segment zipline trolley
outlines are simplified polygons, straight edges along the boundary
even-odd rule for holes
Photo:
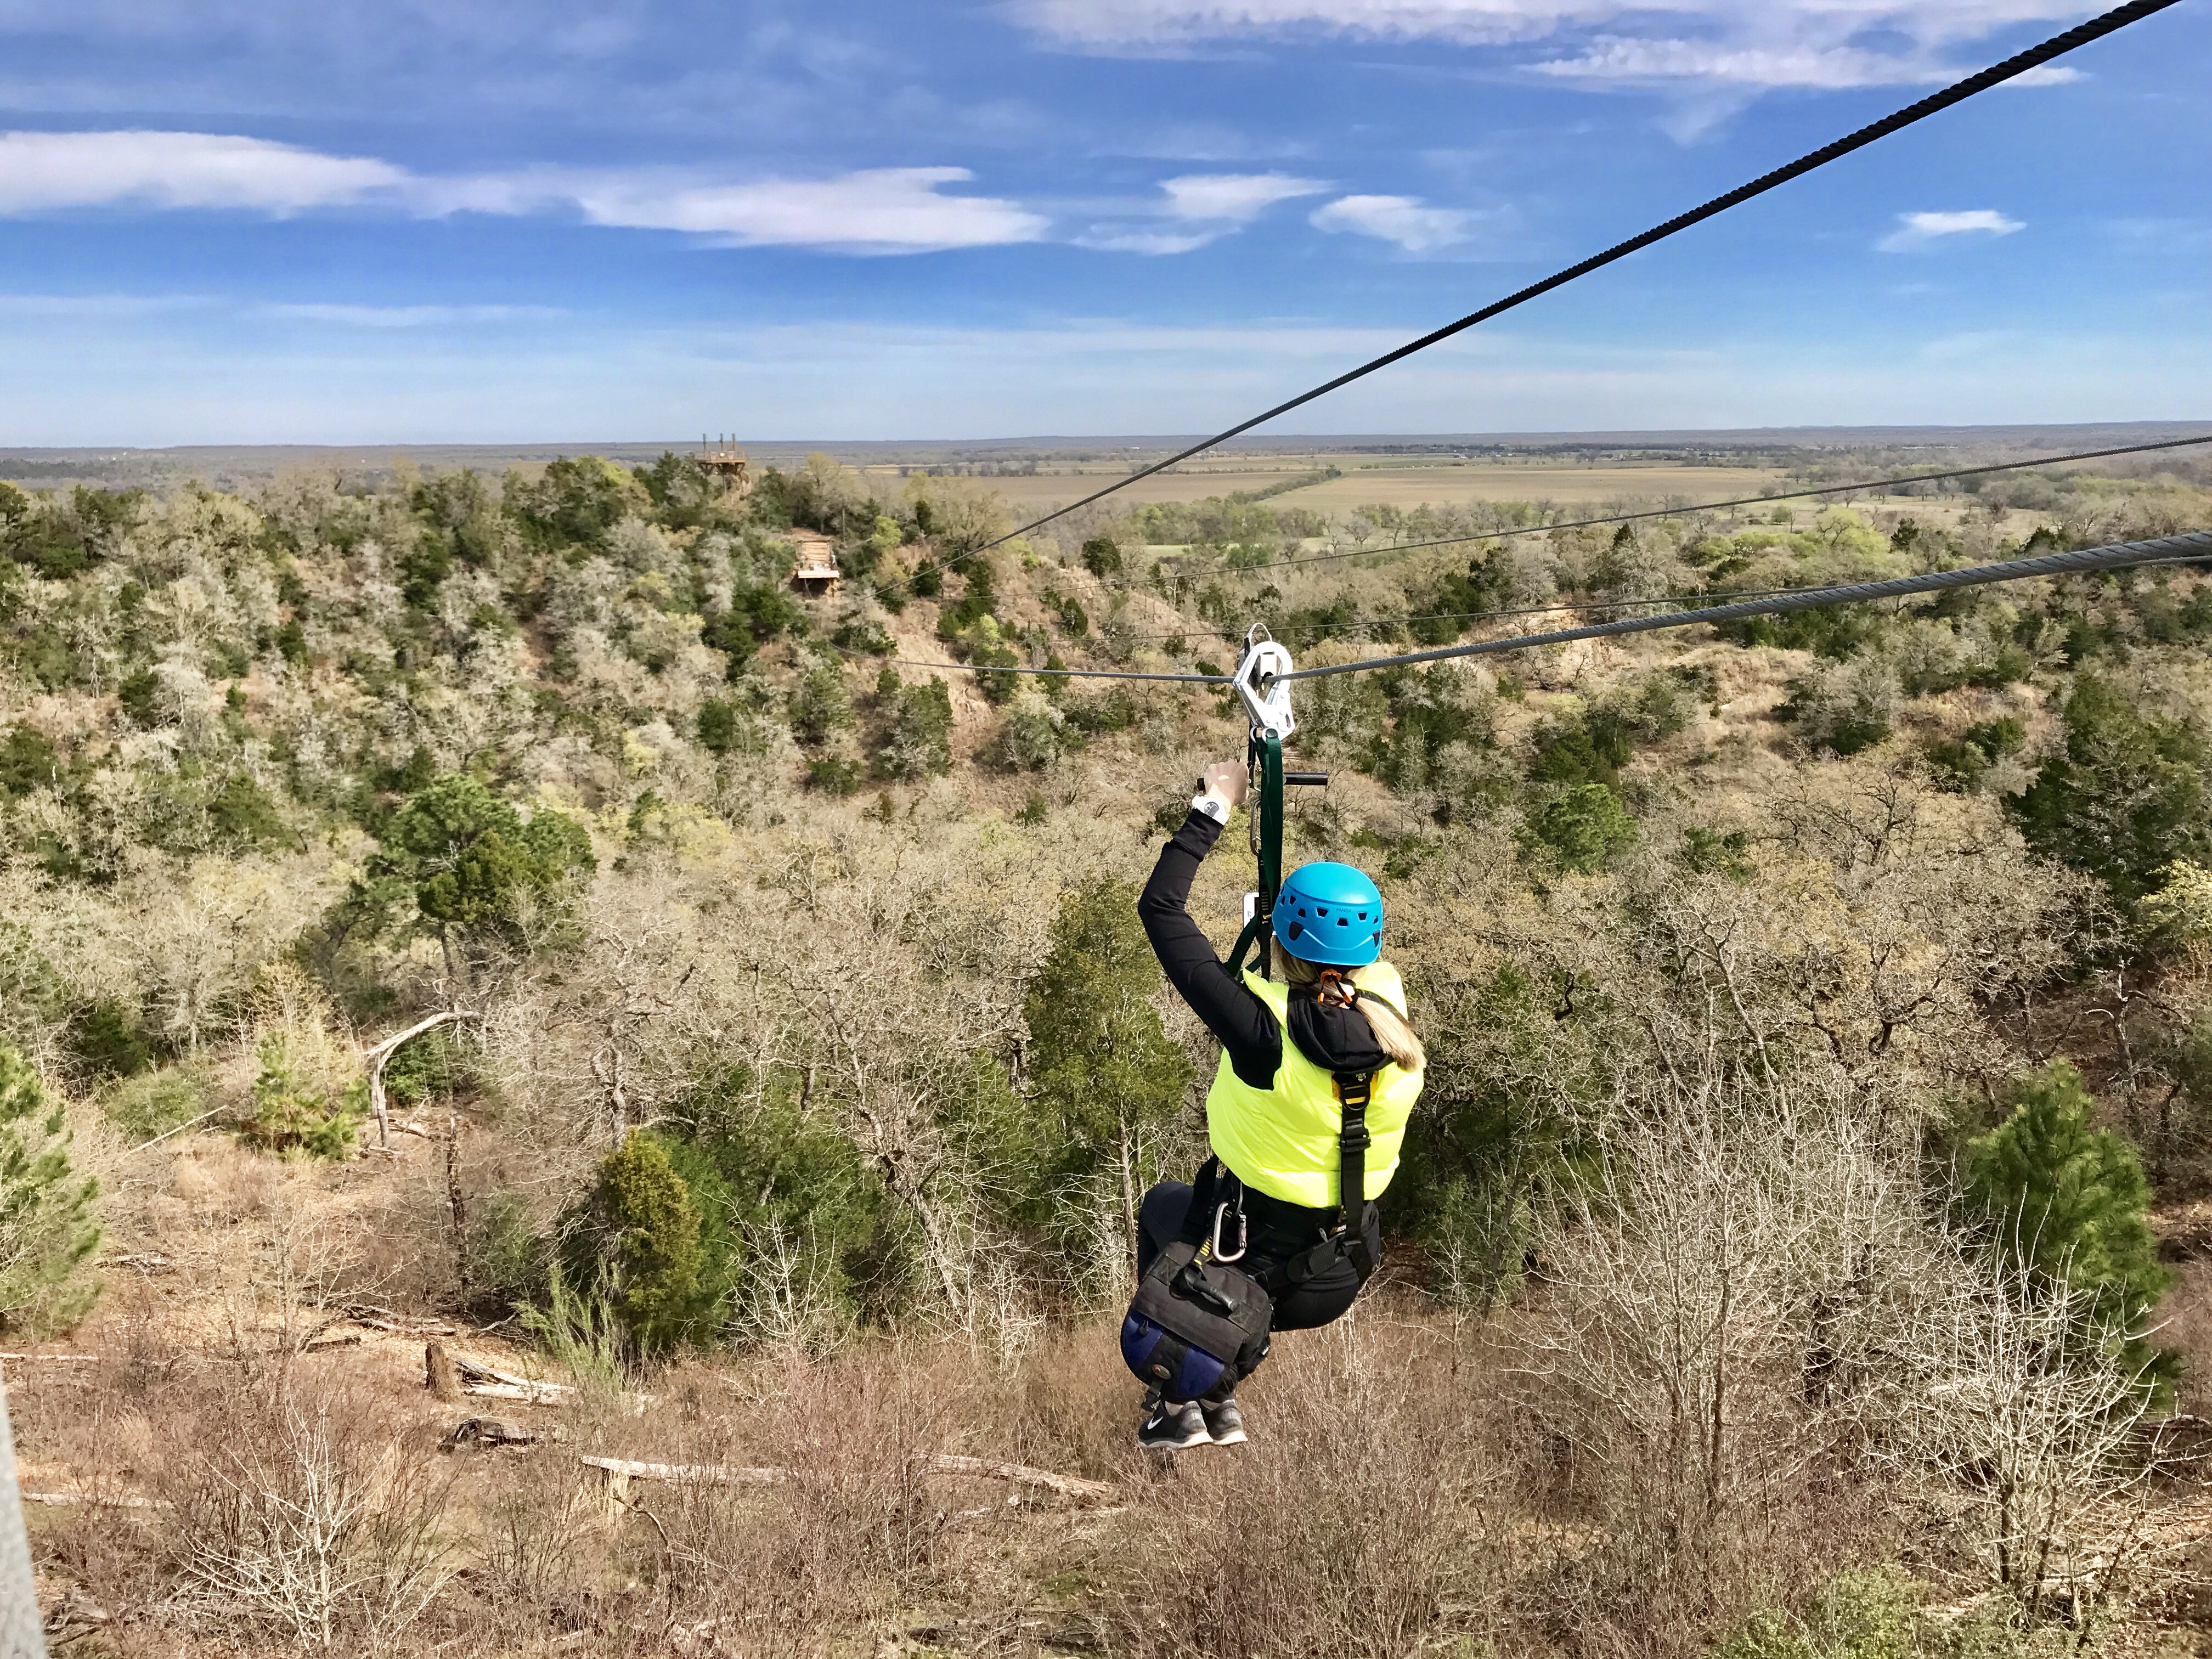
[[[1248,632],[1243,653],[1230,683],[1250,721],[1248,752],[1251,847],[1259,869],[1257,891],[1247,895],[1245,923],[1229,962],[1231,974],[1242,973],[1247,951],[1257,945],[1257,970],[1265,978],[1272,972],[1272,913],[1280,884],[1285,786],[1326,787],[1329,777],[1327,772],[1285,772],[1282,743],[1297,727],[1286,678],[1295,669],[1290,652],[1256,623]]]

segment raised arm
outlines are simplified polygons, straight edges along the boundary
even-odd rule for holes
[[[1273,1014],[1220,960],[1211,941],[1187,910],[1188,896],[1198,866],[1220,837],[1221,824],[1195,806],[1165,846],[1139,901],[1139,913],[1150,941],[1169,981],[1223,1045],[1237,1076],[1250,1086],[1265,1089],[1272,1084],[1281,1058],[1281,1032]],[[1244,780],[1243,769],[1224,763],[1207,769],[1205,792],[1227,808],[1243,797]]]

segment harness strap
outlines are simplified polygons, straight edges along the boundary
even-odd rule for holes
[[[1372,1140],[1366,1121],[1366,1112],[1371,1099],[1372,1073],[1339,1072],[1333,1075],[1341,1110],[1340,1134],[1340,1222],[1347,1255],[1363,1283],[1377,1264],[1366,1219],[1372,1212],[1364,1197],[1366,1152]]]

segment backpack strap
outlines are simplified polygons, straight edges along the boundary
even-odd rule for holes
[[[1372,1091],[1372,1073],[1338,1072],[1333,1075],[1341,1110],[1340,1134],[1340,1221],[1346,1254],[1363,1283],[1378,1265],[1368,1222],[1373,1210],[1364,1199],[1366,1152],[1372,1140],[1365,1118]]]
[[[1211,1222],[1216,1206],[1221,1200],[1218,1190],[1226,1172],[1217,1157],[1210,1156],[1194,1176],[1191,1198],[1178,1235],[1180,1241],[1196,1249],[1208,1243]]]

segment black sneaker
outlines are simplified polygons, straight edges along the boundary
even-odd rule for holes
[[[1205,1417],[1197,1402],[1162,1402],[1157,1405],[1140,1426],[1138,1435],[1139,1445],[1150,1449],[1178,1450],[1208,1443],[1211,1437]]]
[[[1245,1443],[1247,1437],[1237,1404],[1233,1397],[1218,1404],[1201,1402],[1201,1414],[1212,1443],[1218,1445],[1231,1445]]]

